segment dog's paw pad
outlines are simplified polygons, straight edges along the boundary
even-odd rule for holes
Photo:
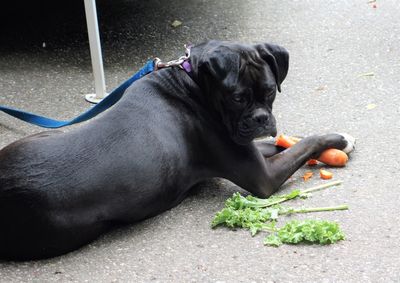
[[[349,153],[351,152],[355,149],[355,145],[356,139],[352,136],[348,134],[344,133],[337,133],[340,135],[344,137],[344,138],[347,142],[347,146],[343,149],[341,150],[344,151],[345,153]]]

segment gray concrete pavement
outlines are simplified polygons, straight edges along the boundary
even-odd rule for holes
[[[290,70],[274,108],[280,132],[304,135],[314,133],[347,132],[357,137],[357,149],[347,167],[333,170],[336,179],[344,180],[344,186],[317,193],[306,202],[308,206],[348,203],[351,210],[309,216],[339,221],[348,239],[333,246],[283,246],[279,248],[263,247],[262,236],[250,237],[246,231],[210,230],[210,222],[215,212],[222,208],[224,200],[240,188],[223,180],[215,180],[202,184],[197,191],[179,206],[159,216],[112,232],[80,250],[57,258],[41,261],[20,263],[0,262],[0,282],[300,282],[400,282],[399,208],[400,200],[399,180],[400,106],[399,88],[400,60],[400,6],[396,0],[378,1],[375,8],[365,0],[353,1],[272,1],[256,0],[190,1],[129,0],[123,1],[98,1],[103,40],[107,83],[110,90],[144,63],[147,58],[155,56],[171,59],[181,54],[183,44],[210,38],[246,41],[272,41],[285,46],[291,53]],[[74,117],[89,106],[83,99],[83,94],[92,91],[92,82],[82,6],[76,3],[63,9],[64,14],[50,7],[29,19],[29,25],[13,25],[12,15],[1,26],[3,36],[0,40],[0,104],[5,104],[60,118]],[[42,130],[0,114],[0,147],[24,136]],[[302,168],[283,189],[304,188],[323,182],[316,177],[306,184],[300,179]],[[169,25],[176,18],[184,23],[176,29]],[[373,76],[361,75],[372,72]]]

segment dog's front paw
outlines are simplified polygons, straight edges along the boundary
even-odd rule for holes
[[[355,145],[356,139],[352,136],[346,133],[337,133],[340,135],[346,140],[347,144],[345,148],[341,150],[343,151],[348,154],[348,153],[352,152],[355,148]]]

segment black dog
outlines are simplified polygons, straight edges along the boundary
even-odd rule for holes
[[[68,132],[52,131],[40,133],[14,142],[0,151],[0,258],[21,260],[45,258],[60,255],[78,248],[96,238],[115,224],[130,223],[156,215],[179,204],[195,184],[210,177],[221,177],[229,180],[255,195],[262,197],[270,196],[301,166],[310,158],[317,158],[326,148],[352,149],[352,143],[342,135],[335,134],[307,137],[287,151],[266,142],[253,142],[256,137],[276,135],[275,119],[271,112],[276,93],[288,72],[288,53],[284,48],[271,44],[248,45],[215,41],[211,41],[192,48],[190,58],[191,72],[187,73],[178,67],[167,68],[152,73],[133,84],[118,103],[95,119]]]

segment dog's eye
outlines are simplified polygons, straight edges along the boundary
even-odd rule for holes
[[[245,99],[241,94],[237,93],[235,94],[233,94],[232,99],[234,102],[238,103],[242,103],[246,100]]]
[[[267,91],[267,96],[274,96],[276,93],[276,87],[269,87]]]

